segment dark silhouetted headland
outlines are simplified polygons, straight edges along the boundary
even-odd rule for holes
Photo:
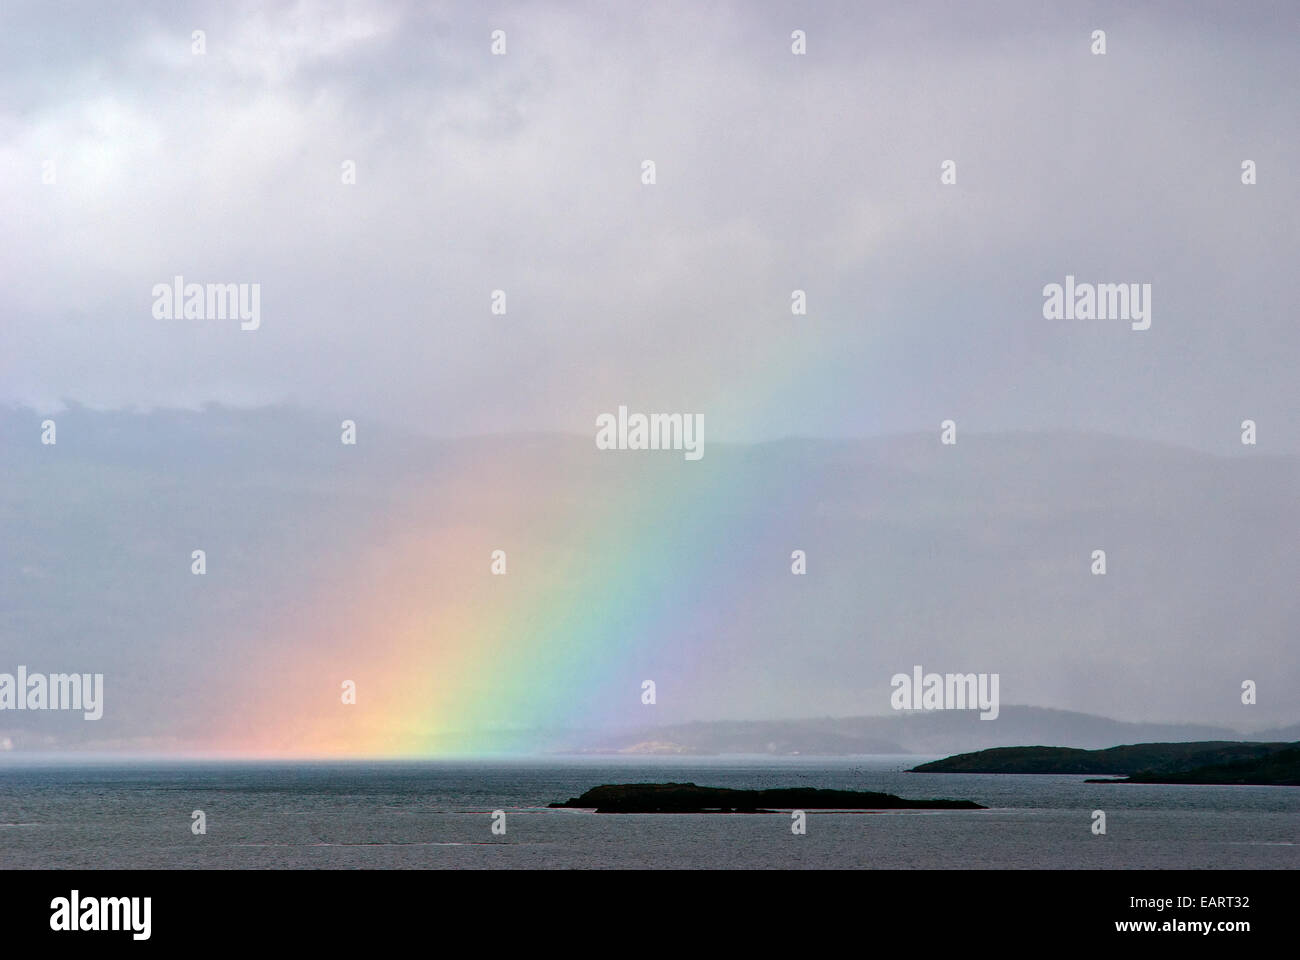
[[[1300,744],[1223,741],[1133,744],[1097,750],[1039,746],[998,748],[954,756],[915,767],[913,772],[1004,774],[1109,774],[1129,777],[1129,781],[1103,781],[1108,782],[1261,784],[1300,785]]]
[[[1287,748],[1258,758],[1211,764],[1180,772],[1141,771],[1121,780],[1091,780],[1087,782],[1231,785],[1267,785],[1300,786],[1300,745],[1294,744]]]

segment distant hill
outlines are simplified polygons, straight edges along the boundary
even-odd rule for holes
[[[1220,741],[1145,743],[1117,746],[1100,750],[1084,750],[1059,747],[1027,746],[992,749],[950,757],[916,766],[912,772],[941,773],[1019,774],[1100,774],[1139,775],[1149,778],[1141,782],[1251,782],[1246,780],[1233,781],[1171,780],[1167,778],[1238,764],[1257,765],[1287,751],[1295,752],[1296,744]]]
[[[869,754],[942,754],[1037,742],[1049,742],[1080,749],[1084,752],[1119,742],[1241,740],[1243,732],[1218,726],[1130,723],[1082,713],[1025,706],[1004,706],[996,722],[981,721],[976,713],[959,711],[902,713],[891,716],[833,718],[763,721],[716,721],[638,728],[609,734],[572,737],[561,752],[574,753],[664,755],[750,754],[843,756]]]
[[[1252,739],[1260,741],[1284,741],[1289,742],[1300,741],[1300,724],[1293,724],[1288,726],[1271,728],[1252,732]]]

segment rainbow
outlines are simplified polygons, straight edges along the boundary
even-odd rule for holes
[[[565,731],[608,725],[653,722],[640,698],[642,680],[655,679],[662,695],[684,696],[702,657],[717,668],[716,641],[721,627],[747,616],[755,581],[787,566],[791,544],[771,542],[771,531],[737,530],[735,518],[755,501],[780,512],[787,499],[808,494],[800,481],[745,478],[742,453],[707,441],[705,458],[690,463],[675,451],[599,451],[590,446],[590,471],[582,478],[532,478],[525,487],[490,460],[467,463],[432,488],[416,507],[386,516],[370,547],[326,577],[317,594],[287,606],[280,623],[268,626],[266,650],[248,666],[249,688],[217,722],[211,752],[284,757],[397,757],[532,752],[562,742]],[[490,554],[506,550],[507,575],[490,573]],[[356,704],[342,704],[343,681],[356,684]]]

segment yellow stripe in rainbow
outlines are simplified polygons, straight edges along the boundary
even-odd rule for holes
[[[219,723],[214,746],[223,753],[273,756],[405,756],[527,751],[536,744],[534,728],[571,728],[617,716],[638,720],[640,674],[633,671],[646,652],[673,643],[687,660],[697,652],[683,645],[694,624],[720,618],[734,622],[748,606],[754,580],[743,567],[781,561],[781,545],[761,543],[770,531],[736,529],[739,498],[758,498],[778,512],[787,498],[811,495],[804,476],[748,477],[743,450],[724,456],[706,437],[705,459],[690,463],[674,452],[600,452],[590,445],[590,468],[586,475],[519,478],[488,458],[461,466],[454,477],[434,483],[416,510],[396,510],[368,548],[323,593],[286,613],[261,662],[250,665],[250,695]],[[786,363],[765,402],[777,406],[801,383]],[[499,547],[509,555],[508,575],[489,575],[489,554]],[[340,704],[340,682],[357,683],[357,704]]]

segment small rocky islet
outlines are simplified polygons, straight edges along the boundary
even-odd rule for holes
[[[566,801],[548,804],[550,808],[594,809],[598,813],[763,813],[794,809],[877,810],[912,809],[973,810],[986,808],[972,801],[946,799],[912,800],[885,793],[811,788],[783,788],[752,790],[699,786],[693,783],[669,783],[602,784]]]

